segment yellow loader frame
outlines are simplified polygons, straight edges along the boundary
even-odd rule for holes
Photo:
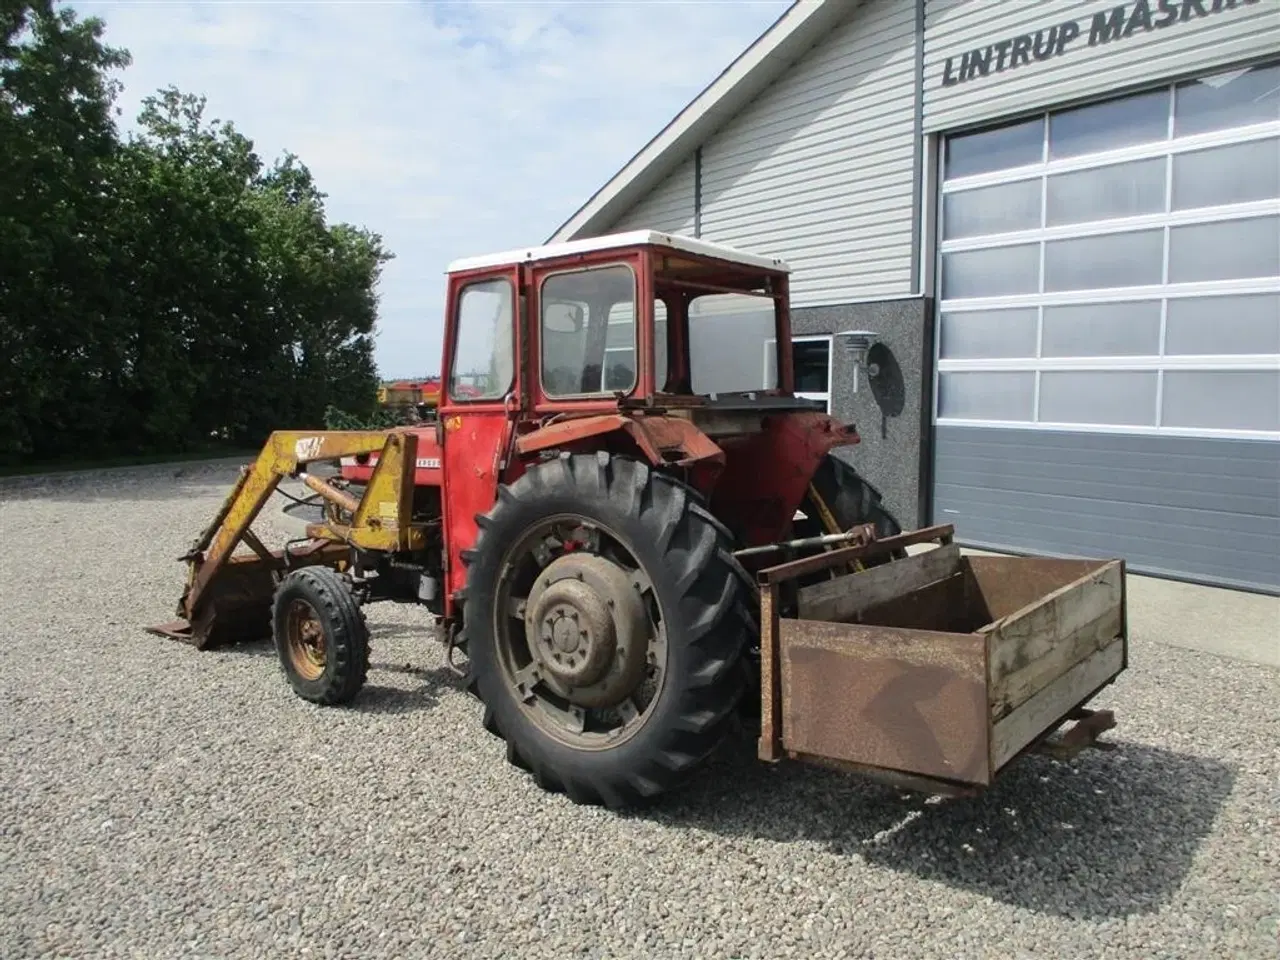
[[[302,566],[325,565],[341,570],[348,564],[352,547],[390,552],[420,549],[426,540],[423,530],[411,523],[417,443],[416,434],[395,430],[375,431],[273,431],[254,463],[244,469],[212,520],[181,559],[188,564],[186,583],[173,621],[149,628],[150,632],[187,642],[201,650],[228,640],[271,636],[270,611],[275,589],[285,573]],[[307,539],[300,548],[268,549],[251,529],[261,510],[285,477],[299,479],[338,509],[327,511],[325,522],[307,526]],[[376,452],[380,455],[364,494],[359,500],[303,469],[307,464]],[[252,552],[235,554],[241,542]]]

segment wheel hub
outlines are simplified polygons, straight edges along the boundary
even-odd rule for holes
[[[544,669],[562,683],[572,687],[585,686],[598,682],[605,674],[616,652],[617,634],[605,599],[584,582],[574,578],[555,581],[539,598],[534,616],[536,631],[537,656]]]
[[[585,707],[607,707],[618,703],[633,691],[644,676],[648,640],[643,605],[627,573],[604,557],[575,552],[553,561],[540,575],[527,601],[525,624],[531,650],[547,683],[572,703]]]
[[[287,623],[287,643],[289,654],[296,669],[303,678],[309,681],[317,680],[324,673],[326,658],[326,646],[323,627],[311,606],[302,600],[296,600],[290,605]]]

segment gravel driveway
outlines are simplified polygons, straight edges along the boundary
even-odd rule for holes
[[[1069,766],[1029,757],[982,799],[937,803],[820,770],[756,763],[750,738],[710,768],[695,788],[651,812],[620,816],[545,794],[505,761],[501,744],[481,729],[478,704],[457,688],[419,611],[387,605],[368,608],[375,644],[370,681],[354,709],[316,709],[290,694],[268,645],[205,653],[143,633],[142,626],[170,618],[183,580],[179,556],[225,495],[235,468],[214,464],[111,472],[104,477],[0,481],[0,704],[0,956],[164,957],[814,957],[1185,958],[1280,957],[1280,672],[1162,645],[1135,623],[1131,670],[1097,702],[1118,709],[1115,752],[1088,752]]]

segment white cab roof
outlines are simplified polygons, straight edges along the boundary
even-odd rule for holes
[[[575,255],[642,244],[651,244],[689,253],[715,257],[752,267],[789,272],[790,266],[781,259],[753,254],[726,245],[689,237],[648,230],[639,230],[548,244],[486,255],[458,259],[449,264],[446,272],[451,273],[506,265],[541,259]]]

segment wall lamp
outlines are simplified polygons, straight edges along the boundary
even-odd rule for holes
[[[879,365],[875,363],[868,363],[867,359],[870,349],[878,340],[878,334],[872,331],[862,330],[848,330],[839,332],[835,335],[841,340],[854,363],[853,386],[854,394],[858,389],[858,367],[866,368],[868,378],[874,378],[880,374]]]

